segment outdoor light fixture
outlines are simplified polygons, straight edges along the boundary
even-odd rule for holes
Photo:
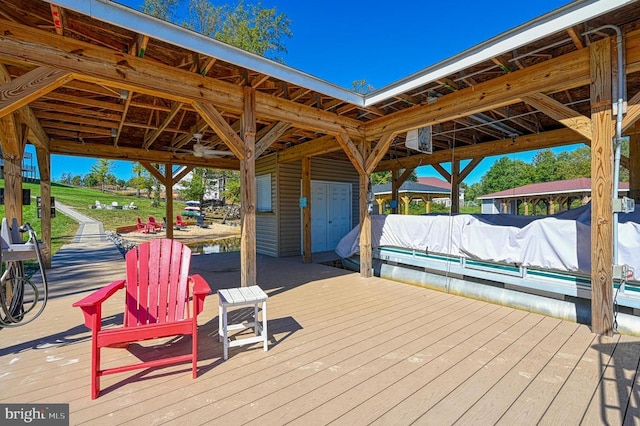
[[[120,99],[125,100],[127,99],[129,95],[129,91],[125,89],[122,89],[120,92]]]
[[[118,130],[115,128],[111,128],[111,136],[115,138],[117,135]]]

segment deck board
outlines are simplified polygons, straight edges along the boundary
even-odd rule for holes
[[[189,364],[104,376],[100,398],[89,400],[90,335],[78,310],[70,306],[97,285],[107,284],[118,268],[123,271],[123,261],[104,266],[111,274],[84,287],[73,281],[66,292],[64,273],[56,278],[57,294],[38,321],[20,328],[0,330],[0,401],[9,402],[70,403],[71,424],[329,424],[506,424],[639,423],[640,407],[638,364],[640,360],[640,339],[629,337],[600,338],[592,334],[588,327],[496,305],[377,278],[364,279],[355,274],[327,266],[302,264],[296,259],[271,259],[259,256],[259,283],[269,296],[269,352],[264,352],[259,344],[230,349],[230,359],[222,361],[222,346],[217,340],[217,288],[229,288],[240,279],[229,258],[200,256],[192,269],[210,281],[213,290],[199,319],[199,378],[192,380]],[[191,339],[183,339],[162,349],[135,344],[128,349],[109,349],[102,355],[108,365],[188,349]],[[117,319],[122,300],[110,301],[105,311]]]

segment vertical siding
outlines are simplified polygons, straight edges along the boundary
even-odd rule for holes
[[[301,254],[301,214],[299,206],[299,200],[301,193],[301,162],[296,162],[279,164],[277,168],[278,172],[277,184],[278,196],[279,236],[279,249],[278,256],[296,256]],[[359,222],[358,203],[358,174],[349,162],[315,158],[311,163],[311,180],[315,180],[352,183],[352,227]]]
[[[269,155],[264,157],[260,157],[256,162],[256,176],[271,173],[271,188],[272,206],[273,212],[256,212],[256,251],[259,253],[276,257],[278,256],[278,225],[277,184],[276,163],[277,157],[274,155]]]
[[[299,204],[299,199],[301,195],[301,162],[297,162],[278,164],[278,185],[279,203],[278,207],[280,227],[279,234],[279,256],[296,256],[301,254],[301,214]]]

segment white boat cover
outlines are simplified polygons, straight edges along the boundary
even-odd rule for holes
[[[372,247],[397,247],[434,253],[562,271],[591,273],[591,221],[590,204],[582,207],[551,216],[485,215],[462,214],[449,216],[441,215],[410,216],[406,215],[375,215],[371,216],[372,232]],[[634,269],[634,280],[640,279],[640,212],[619,215],[618,236],[618,264],[627,264]],[[344,259],[359,252],[359,224],[339,242],[335,250]]]

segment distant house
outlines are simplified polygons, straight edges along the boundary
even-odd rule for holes
[[[477,197],[482,203],[482,214],[518,214],[520,206],[524,204],[524,215],[551,214],[570,209],[572,203],[576,200],[581,200],[582,206],[591,200],[591,178],[578,178],[576,179],[537,183],[527,185]],[[619,182],[619,194],[623,195],[629,191],[629,182]],[[556,204],[560,208],[556,212]]]
[[[206,200],[221,200],[224,198],[223,193],[225,188],[225,184],[224,179],[215,179],[210,181],[210,185],[208,186],[203,198]],[[193,176],[193,171],[190,171],[185,177],[175,184],[174,190],[179,191],[185,189],[190,182]],[[173,173],[178,175],[182,169],[180,169]]]

